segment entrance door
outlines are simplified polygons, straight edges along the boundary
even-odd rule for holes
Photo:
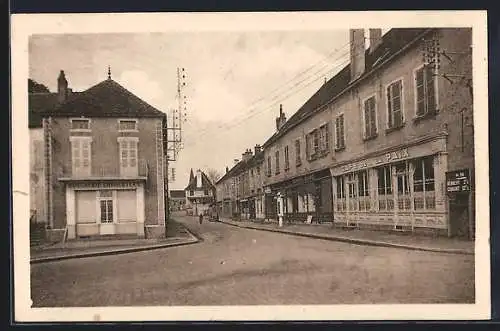
[[[469,236],[469,215],[468,194],[457,194],[449,199],[449,204],[450,234],[455,237],[468,238]]]
[[[100,234],[102,235],[115,234],[115,227],[114,220],[115,216],[113,211],[113,207],[114,203],[113,200],[112,191],[100,191],[99,201],[100,221]]]
[[[396,165],[396,185],[397,201],[398,209],[402,211],[411,210],[410,190],[409,173],[407,165],[405,162]]]

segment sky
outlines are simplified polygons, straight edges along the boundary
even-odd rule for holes
[[[182,137],[184,147],[170,167],[175,168],[176,178],[169,182],[170,189],[184,189],[188,181],[190,169],[215,169],[223,174],[227,165],[230,169],[245,150],[264,143],[275,131],[275,119],[279,113],[281,103],[288,119],[311,97],[324,82],[325,78],[330,78],[347,64],[349,59],[348,30],[327,30],[320,31],[176,32],[150,33],[33,35],[29,42],[29,78],[45,85],[54,93],[57,88],[57,78],[60,70],[64,70],[70,87],[75,91],[83,91],[106,79],[109,65],[112,78],[133,93],[159,110],[168,113],[177,106],[177,68],[184,68],[186,85],[182,92],[186,102],[185,120],[182,124]]]

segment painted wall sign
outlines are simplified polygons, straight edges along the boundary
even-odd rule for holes
[[[471,188],[470,177],[470,173],[469,169],[463,169],[459,170],[446,172],[446,189],[447,193],[453,194],[455,193],[470,192]]]
[[[361,161],[346,165],[342,167],[342,172],[349,172],[361,170],[372,167],[391,162],[404,159],[409,158],[409,153],[407,147],[398,151],[387,153],[381,157],[369,159]]]

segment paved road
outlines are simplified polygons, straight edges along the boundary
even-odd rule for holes
[[[72,306],[189,305],[309,304],[416,303],[474,303],[474,262],[472,256],[432,253],[380,247],[361,246],[238,228],[218,223],[205,222],[200,226],[193,217],[178,218],[204,239],[201,244],[118,255],[78,259],[32,265],[32,298],[35,307]]]

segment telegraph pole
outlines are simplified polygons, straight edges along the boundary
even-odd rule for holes
[[[169,162],[175,162],[177,159],[179,151],[183,148],[182,139],[182,122],[186,121],[187,99],[183,92],[183,91],[186,86],[186,73],[185,68],[177,68],[177,91],[176,98],[178,102],[177,109],[170,109],[165,121],[163,131],[163,136],[165,156],[165,170],[166,175],[164,180],[165,186],[165,195],[164,193],[165,200],[164,204],[165,208],[165,216],[167,220],[170,218],[170,201],[169,182],[170,178],[169,167]],[[171,180],[175,180],[175,173],[172,172]],[[172,116],[170,121],[169,114]]]

